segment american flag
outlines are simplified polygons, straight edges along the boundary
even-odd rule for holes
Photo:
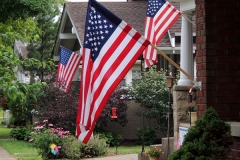
[[[153,45],[157,45],[160,41],[169,28],[171,27],[181,14],[177,9],[168,2],[164,0],[149,0],[148,2],[148,6],[146,15],[145,26],[145,36]],[[148,67],[156,63],[158,60],[157,54],[153,47],[149,45],[146,49],[143,54],[143,56],[145,60],[145,67]]]
[[[82,49],[82,65],[80,94],[78,110],[76,121],[77,124],[76,129],[76,138],[83,142],[87,143],[93,132],[95,124],[101,113],[107,101],[111,94],[134,64],[141,55],[143,51],[150,43],[139,33],[95,0],[89,0],[86,21],[84,42],[84,46]]]
[[[73,78],[77,69],[78,68],[80,63],[81,57],[80,55],[67,49],[63,47],[61,47],[60,50],[60,60],[58,64],[57,79],[56,85],[59,86],[60,89],[66,92],[68,92],[70,86]]]

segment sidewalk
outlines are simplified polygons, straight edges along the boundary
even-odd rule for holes
[[[119,155],[104,157],[90,158],[85,158],[81,160],[138,160],[138,154],[128,154],[126,155]]]
[[[81,160],[138,160],[138,155],[136,154],[129,154],[125,155],[118,155],[105,157],[91,158],[85,158]],[[0,146],[0,160],[17,160],[17,159],[13,157],[5,150]]]
[[[2,146],[0,146],[0,160],[17,160],[11,156],[7,151],[2,148]]]

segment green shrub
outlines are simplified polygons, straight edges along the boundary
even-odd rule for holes
[[[76,160],[80,159],[81,153],[81,148],[83,147],[83,143],[78,140],[77,140],[75,136],[69,135],[71,136],[67,136],[69,137],[63,139],[63,144],[61,148],[61,149],[65,154],[66,157],[64,158],[73,159],[71,160]]]
[[[48,159],[61,158],[66,156],[64,151],[60,150],[63,145],[63,139],[66,138],[69,133],[69,131],[65,131],[61,128],[48,128],[48,123],[47,120],[43,120],[44,123],[35,127],[33,132],[31,132],[31,139],[28,141],[32,142],[33,146],[33,147],[37,148],[38,152],[38,154],[42,156],[43,159]],[[53,143],[54,144],[57,146],[58,151],[55,155],[52,151],[50,147]],[[49,124],[51,127],[52,125]]]
[[[30,132],[26,132],[29,130],[27,129],[23,127],[23,128],[18,127],[13,129],[10,131],[10,137],[14,138],[12,139],[21,140],[26,140],[26,137],[28,137],[28,133]]]
[[[113,138],[110,144],[112,145],[110,146],[120,146],[122,144],[123,140],[123,138],[121,134],[118,134],[114,133],[113,136]]]
[[[157,138],[156,135],[155,129],[152,127],[144,127],[144,143],[145,145],[149,145],[154,144]],[[137,144],[142,144],[143,138],[143,129],[141,128],[142,129],[138,129],[137,134]]]
[[[94,138],[90,139],[86,145],[85,143],[81,149],[81,153],[82,153],[81,157],[89,158],[91,157],[95,157],[99,156],[104,155],[107,153],[107,146],[108,146],[105,139],[101,139],[98,134],[94,135]]]
[[[123,140],[123,138],[121,134],[114,133],[112,132],[103,131],[96,133],[98,134],[100,139],[105,139],[107,144],[110,146],[120,146]]]
[[[203,117],[198,119],[193,127],[191,127],[187,134],[186,134],[182,145],[179,150],[178,150],[174,152],[169,156],[169,160],[223,160],[227,159],[227,156],[230,150],[230,145],[232,145],[232,142],[230,125],[219,119],[217,114],[214,109],[211,107],[207,109]]]
[[[111,132],[103,131],[99,133],[97,133],[99,136],[99,138],[104,139],[105,139],[107,144],[110,146],[111,145],[111,141],[113,141],[113,133]]]

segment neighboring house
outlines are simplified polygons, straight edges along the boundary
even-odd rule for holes
[[[75,52],[80,53],[80,49],[84,40],[85,23],[87,8],[87,2],[67,2],[64,6],[58,33],[53,51],[53,56],[55,61],[59,61],[59,54],[60,46],[67,48]],[[144,35],[144,29],[147,1],[134,1],[130,2],[99,2],[104,6],[123,20],[129,24],[135,29],[143,35]],[[157,47],[166,54],[179,64],[180,45],[181,25],[181,19],[180,17],[171,28],[165,35]],[[136,79],[140,78],[140,71],[143,70],[143,61],[141,56],[139,59],[125,77],[122,81],[121,86],[131,84],[132,79]],[[159,60],[158,65],[157,63],[158,68],[162,68],[165,70],[170,70],[170,63],[161,56],[159,54]],[[79,81],[79,70],[75,76],[73,81]],[[179,2],[171,2],[175,7],[179,9]],[[193,48],[193,55],[195,52],[195,45]],[[195,35],[193,39],[195,43]]]
[[[27,44],[25,43],[20,42],[22,41],[15,40],[14,43],[14,53],[18,55],[20,57],[24,59],[25,58],[27,58],[27,52],[28,54],[27,48]],[[19,68],[15,68],[17,69],[15,70],[17,74],[17,80],[23,83],[30,83],[30,73],[28,71],[24,71],[21,67],[17,67]]]

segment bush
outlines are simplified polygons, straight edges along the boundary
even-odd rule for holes
[[[29,134],[29,130],[28,129],[23,127],[23,128],[18,127],[13,129],[10,131],[10,137],[14,138],[12,139],[21,140],[28,140]]]
[[[110,146],[111,145],[111,141],[113,141],[113,133],[111,132],[104,131],[100,133],[96,133],[99,135],[99,138],[104,139],[106,140],[106,144]]]
[[[155,129],[152,127],[144,127],[144,143],[145,145],[149,145],[154,144],[157,138],[156,135]],[[138,129],[137,134],[137,144],[142,144],[143,138],[143,129],[141,128],[142,129]]]
[[[60,158],[65,157],[65,152],[61,150],[61,146],[63,146],[63,139],[66,138],[69,133],[69,131],[65,131],[61,128],[48,128],[49,126],[53,126],[52,125],[47,123],[47,120],[44,120],[42,124],[35,127],[33,132],[31,132],[31,139],[28,141],[32,142],[33,146],[33,147],[37,148],[38,152],[38,154],[42,156],[43,159],[49,159]],[[52,149],[50,148],[52,144],[57,146],[56,150],[58,150],[58,152],[54,153]]]
[[[230,125],[219,119],[217,114],[214,109],[211,107],[207,109],[203,117],[197,120],[195,124],[188,132],[185,136],[183,143],[179,150],[178,150],[174,152],[169,156],[169,160],[194,160],[196,159],[201,160],[223,160],[227,159],[227,156],[230,150],[230,145],[232,145],[232,142]]]
[[[114,133],[113,135],[113,139],[110,144],[112,145],[110,146],[120,146],[122,144],[123,140],[123,138],[121,134]]]
[[[98,131],[97,132],[97,133],[100,139],[105,139],[107,144],[110,146],[120,146],[122,144],[123,140],[123,138],[121,134],[114,133],[103,130],[98,129],[100,130]]]
[[[94,138],[89,140],[87,144],[83,145],[83,147],[81,149],[82,154],[81,157],[89,158],[91,157],[95,157],[103,155],[107,153],[107,144],[105,139],[101,139],[97,133],[95,136],[94,134]]]
[[[83,143],[77,140],[76,137],[71,135],[71,136],[66,137],[68,138],[63,139],[63,144],[61,148],[62,151],[64,151],[66,157],[64,157],[70,159],[75,160],[80,159],[81,153],[81,148],[83,147]]]

